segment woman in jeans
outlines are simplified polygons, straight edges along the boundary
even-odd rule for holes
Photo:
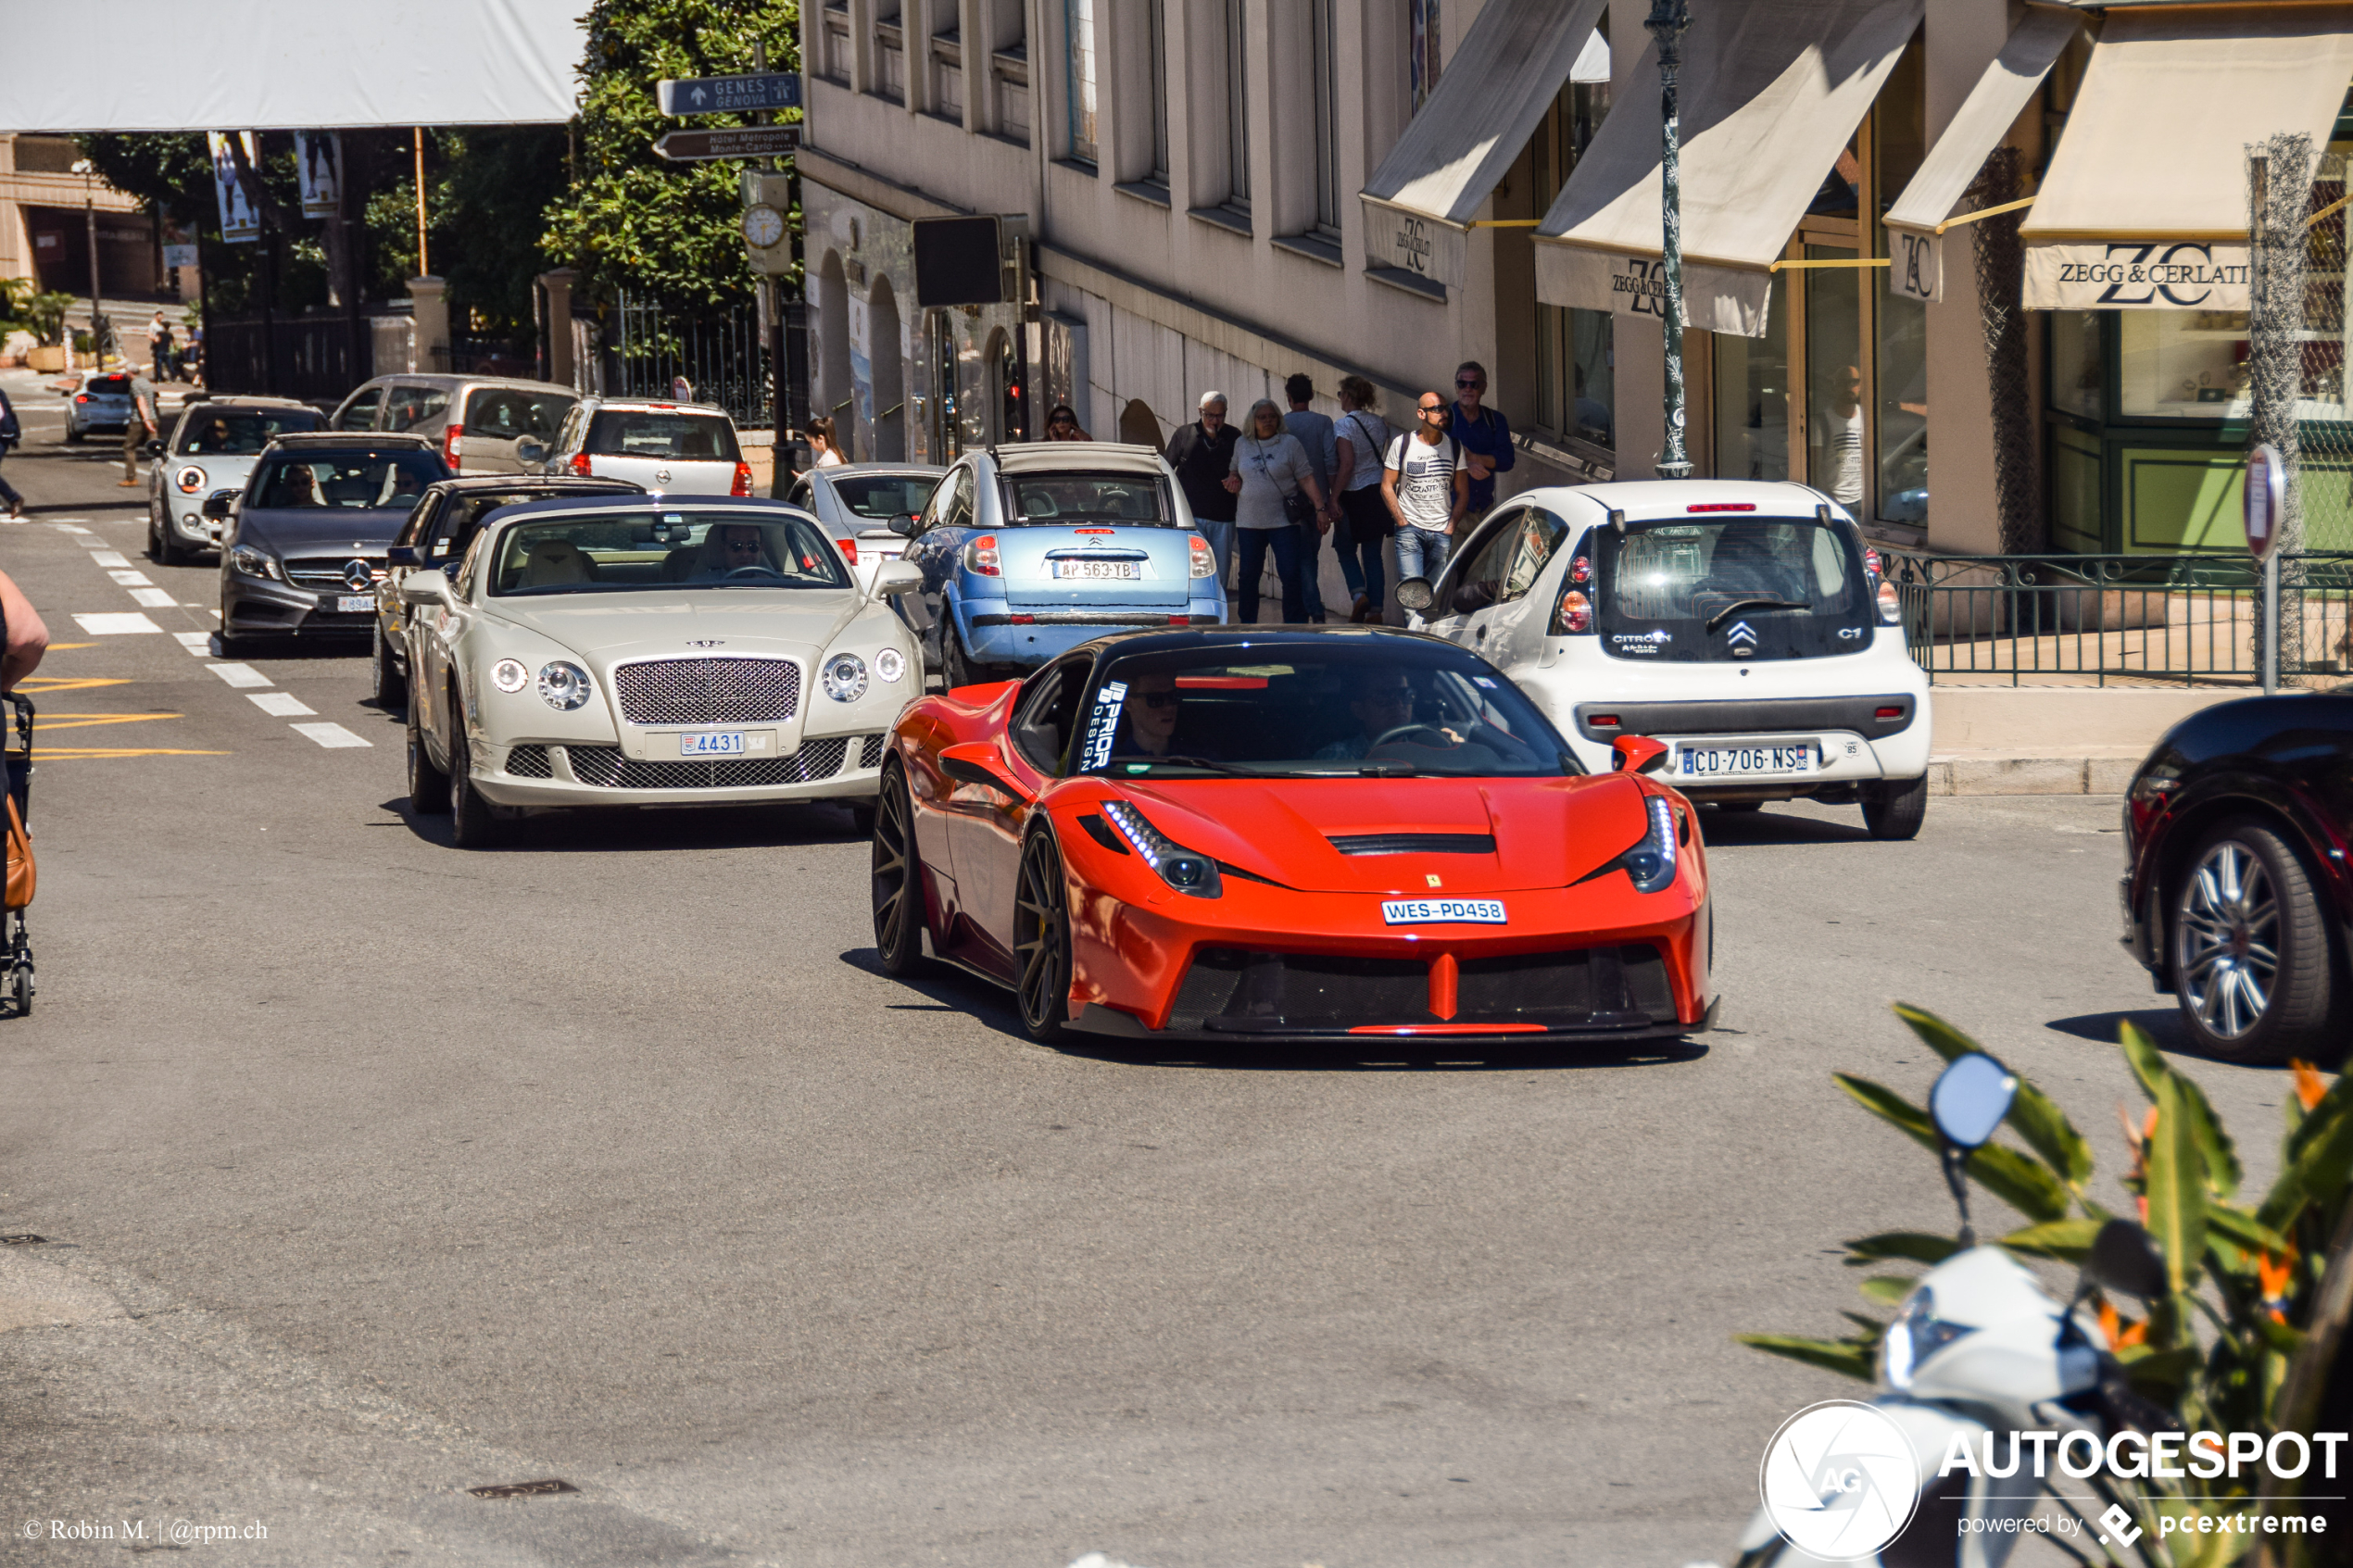
[[[1338,461],[1333,483],[1340,519],[1335,541],[1342,573],[1354,602],[1350,621],[1380,622],[1385,596],[1383,565],[1384,546],[1394,526],[1381,495],[1382,455],[1389,443],[1389,428],[1377,412],[1377,391],[1367,379],[1353,375],[1341,379],[1337,392],[1344,413],[1337,424]]]
[[[1282,619],[1287,623],[1302,623],[1306,618],[1302,551],[1290,503],[1303,493],[1315,515],[1325,510],[1325,500],[1303,446],[1283,428],[1281,409],[1269,398],[1254,403],[1243,433],[1235,445],[1226,488],[1238,495],[1236,525],[1239,551],[1238,623],[1253,625],[1258,620],[1261,573],[1267,550],[1272,547],[1282,589]]]

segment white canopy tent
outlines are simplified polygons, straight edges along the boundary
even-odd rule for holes
[[[192,8],[182,0],[115,0],[80,6],[49,0],[0,0],[0,33],[8,68],[0,82],[0,131],[36,133],[344,129],[377,126],[561,123],[576,112],[576,73],[585,56],[583,0],[406,0],[389,6],[300,0],[218,0]],[[117,58],[125,41],[137,41],[145,51],[137,61]]]

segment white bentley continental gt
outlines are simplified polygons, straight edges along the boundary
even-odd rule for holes
[[[409,786],[415,810],[452,812],[456,843],[472,848],[497,843],[524,810],[555,807],[772,803],[838,798],[868,831],[887,731],[923,680],[918,645],[888,599],[920,585],[916,568],[890,562],[863,591],[833,541],[807,511],[764,499],[616,495],[554,498],[493,512],[459,563],[408,573],[399,590],[409,609]]]

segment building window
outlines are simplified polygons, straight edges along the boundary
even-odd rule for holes
[[[1870,270],[1877,287],[1865,284],[1875,326],[1873,350],[1875,506],[1879,521],[1925,527],[1929,502],[1926,310],[1923,302],[1895,294],[1884,285],[1885,273]],[[1927,152],[1924,44],[1916,38],[1900,57],[1871,113],[1874,257],[1893,255],[1881,219],[1917,172]],[[1948,254],[1965,254],[1964,244],[1948,245]]]
[[[961,125],[963,119],[963,78],[960,31],[955,21],[956,12],[950,10],[948,28],[934,36],[930,43],[931,82],[928,96],[930,113]]]
[[[1245,213],[1250,207],[1250,144],[1247,106],[1247,66],[1244,0],[1224,0],[1228,193],[1226,205]]]
[[[904,103],[906,91],[906,55],[900,18],[900,0],[876,0],[875,30],[875,69],[873,90],[876,95],[894,103]]]
[[[1441,0],[1408,0],[1408,57],[1412,108],[1417,113],[1435,88],[1439,76],[1441,57],[1440,11]]]
[[[990,19],[990,126],[998,135],[1027,146],[1032,128],[1030,68],[1027,49],[1026,0],[987,0],[982,11]]]
[[[849,82],[849,63],[850,57],[849,19],[847,0],[828,0],[822,12],[819,72],[824,79],[845,85]]]
[[[1165,0],[1148,0],[1146,17],[1149,43],[1149,59],[1151,103],[1152,150],[1150,181],[1164,188],[1170,184],[1169,120],[1169,83],[1166,42]]]
[[[1725,332],[1714,332],[1715,471],[1718,478],[1775,481],[1790,479],[1790,406],[1787,340],[1787,279],[1804,274],[1773,273],[1767,306],[1768,333],[1755,339]]]
[[[1614,316],[1608,312],[1539,304],[1536,307],[1537,422],[1558,434],[1615,451]],[[1557,95],[1529,145],[1535,211],[1548,210],[1610,107],[1610,84],[1604,81],[1567,84]]]
[[[1316,215],[1315,231],[1335,241],[1340,239],[1341,189],[1338,117],[1338,73],[1335,29],[1335,0],[1309,0],[1314,90]]]
[[[1065,39],[1065,99],[1067,120],[1067,157],[1091,165],[1098,159],[1097,97],[1098,76],[1094,0],[1064,0]]]

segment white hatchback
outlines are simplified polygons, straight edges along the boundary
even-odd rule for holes
[[[1662,777],[1692,798],[1739,810],[1793,797],[1859,804],[1874,838],[1912,838],[1924,817],[1931,727],[1927,677],[1906,650],[1895,594],[1850,516],[1821,493],[1791,482],[1652,481],[1533,490],[1508,497],[1463,541],[1410,624],[1476,649],[1503,669],[1548,712],[1589,770],[1608,770],[1619,735],[1650,735],[1668,746]]]
[[[719,408],[670,401],[589,397],[572,408],[549,447],[543,451],[535,441],[518,444],[517,453],[525,465],[548,473],[627,480],[656,495],[750,496],[752,473],[743,458],[732,419]]]

